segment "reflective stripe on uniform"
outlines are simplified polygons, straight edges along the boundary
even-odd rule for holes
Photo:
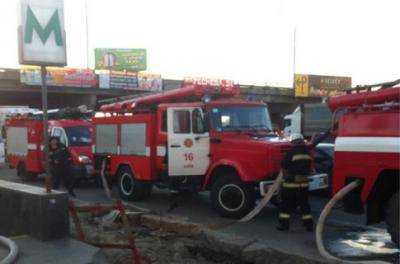
[[[309,180],[308,175],[295,175],[295,182],[298,183],[307,183]]]
[[[308,188],[309,186],[309,184],[307,183],[285,183],[285,181],[282,185],[283,188]]]
[[[295,183],[283,183],[282,186],[284,188],[298,188],[299,186],[299,184]]]
[[[303,160],[310,160],[312,159],[310,155],[304,154],[296,154],[298,155],[294,155],[292,158],[292,161]]]
[[[312,215],[311,214],[307,214],[302,216],[302,220],[305,220],[312,219]]]
[[[285,213],[280,213],[279,216],[279,218],[283,218],[286,219],[290,218],[290,215]]]

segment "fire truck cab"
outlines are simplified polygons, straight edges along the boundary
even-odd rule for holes
[[[337,192],[350,182],[356,180],[360,181],[361,185],[345,197],[345,210],[352,213],[364,213],[365,209],[367,213],[367,224],[373,224],[386,221],[390,233],[394,242],[398,244],[399,240],[399,190],[400,168],[400,112],[399,108],[400,94],[400,87],[391,87],[374,91],[370,89],[366,91],[357,90],[349,94],[329,99],[328,104],[334,114],[334,127],[333,132],[336,137],[335,143],[333,187],[333,193]]]
[[[10,168],[15,168],[19,177],[25,180],[34,180],[39,174],[44,173],[43,150],[42,138],[43,132],[43,125],[41,120],[33,115],[31,116],[19,116],[11,117],[6,120],[6,158]],[[48,121],[49,135],[60,138],[61,143],[67,147],[73,159],[72,170],[73,177],[78,180],[91,178],[94,174],[92,162],[93,155],[91,150],[93,129],[90,121],[82,119],[57,119]]]
[[[264,103],[238,98],[239,88],[235,86],[216,87],[210,86],[188,85],[178,89],[121,102],[102,106],[101,110],[106,113],[105,117],[94,118],[95,134],[95,157],[97,166],[103,163],[110,181],[116,181],[120,195],[125,199],[142,199],[150,195],[152,185],[181,191],[188,190],[193,192],[209,190],[213,207],[223,216],[232,217],[241,217],[254,208],[260,184],[277,176],[283,155],[290,147],[290,143],[277,137],[272,131],[268,109]]]

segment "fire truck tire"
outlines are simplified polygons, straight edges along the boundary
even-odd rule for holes
[[[125,166],[119,170],[118,175],[118,188],[119,194],[122,199],[127,200],[137,201],[142,200],[150,196],[152,188],[152,184],[150,183],[137,180],[129,167]]]
[[[235,175],[229,175],[223,176],[222,174],[215,182],[212,187],[211,194],[211,201],[214,208],[221,216],[236,219],[241,218],[246,215],[254,208],[255,204],[256,196],[254,188],[251,186],[243,182]]]
[[[17,176],[20,178],[24,181],[31,181],[36,180],[37,176],[37,174],[30,172],[29,173],[26,169],[25,163],[21,162],[20,162],[17,167]]]
[[[399,230],[399,192],[396,192],[391,198],[388,203],[387,210],[386,218],[387,230],[390,235],[393,242],[394,243],[398,246],[399,246],[399,235],[400,237]]]

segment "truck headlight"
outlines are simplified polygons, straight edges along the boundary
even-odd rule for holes
[[[91,159],[87,156],[83,155],[79,155],[78,158],[79,163],[86,164],[87,164],[91,163]]]

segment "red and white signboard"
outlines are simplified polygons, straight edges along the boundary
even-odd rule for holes
[[[234,85],[234,81],[232,80],[221,79],[217,79],[202,77],[185,77],[184,80],[184,84],[191,84],[208,86],[227,87],[233,87]]]

